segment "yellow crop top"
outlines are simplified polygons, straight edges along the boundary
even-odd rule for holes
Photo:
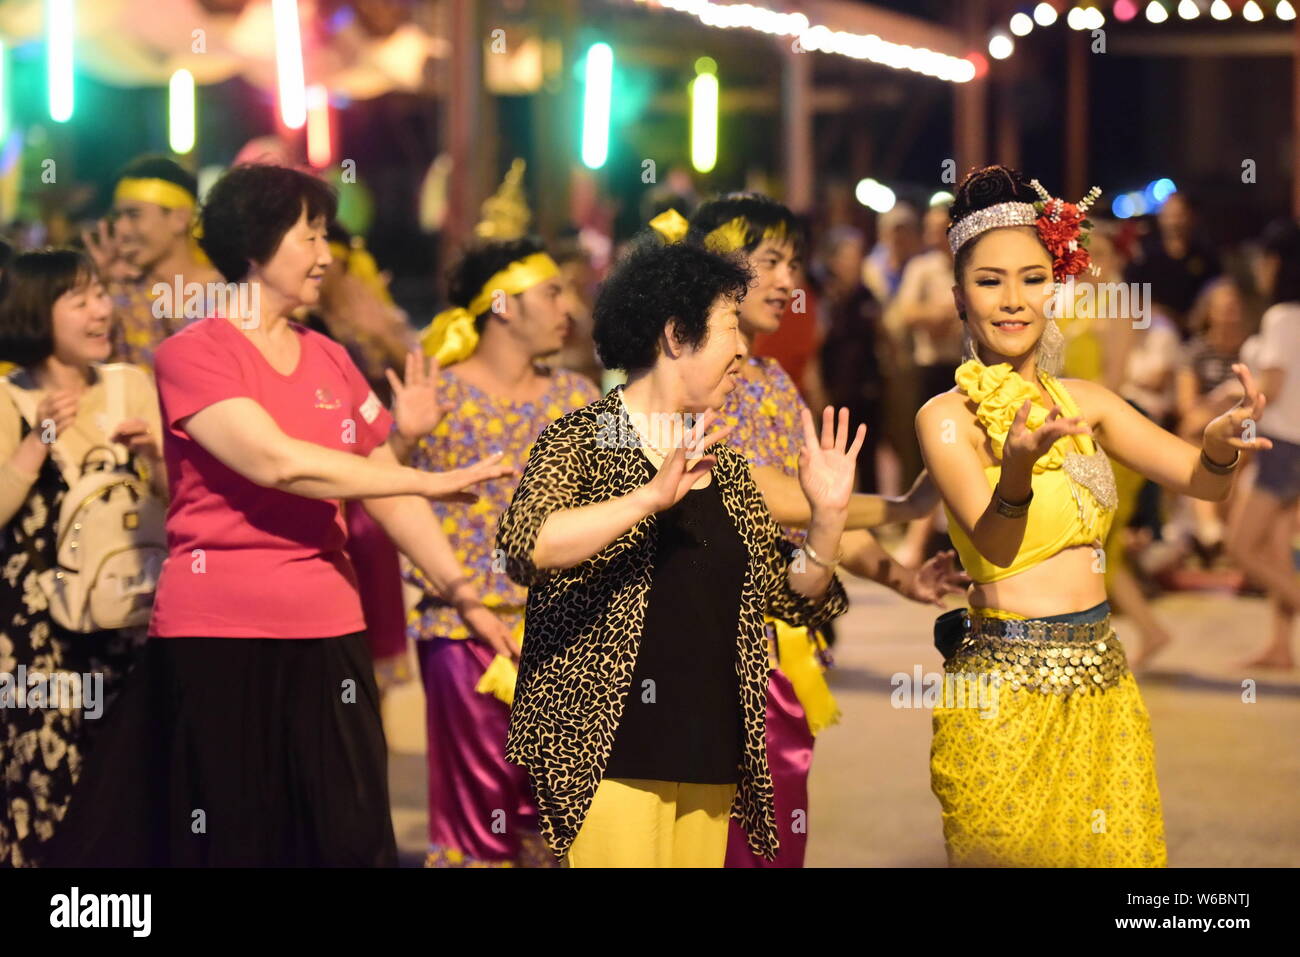
[[[1082,544],[1101,545],[1107,535],[1117,504],[1114,475],[1109,460],[1088,435],[1065,435],[1034,464],[1031,484],[1033,495],[1022,544],[1011,566],[994,565],[973,545],[945,502],[950,537],[972,581],[982,584],[1005,579],[1039,563],[1066,548]],[[1026,425],[1034,430],[1045,422],[1049,409],[1044,407],[1039,392],[1004,362],[990,367],[974,359],[964,362],[956,371],[957,388],[977,404],[977,418],[989,437],[995,457],[1000,461],[1009,428],[1019,408],[1027,398],[1033,402]],[[1053,376],[1040,372],[1040,381],[1067,417],[1080,415],[1078,407],[1062,383]],[[984,468],[990,491],[998,484],[1001,464]]]

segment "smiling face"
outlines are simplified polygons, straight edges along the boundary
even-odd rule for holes
[[[136,268],[147,271],[171,255],[178,245],[186,241],[193,210],[189,207],[171,209],[152,203],[129,199],[117,199],[113,207],[113,229],[122,257]]]
[[[51,318],[55,358],[66,365],[84,368],[95,362],[107,361],[111,351],[109,336],[112,314],[112,303],[102,283],[97,277],[86,275],[79,278],[78,283],[54,301]]]
[[[964,270],[954,291],[959,309],[965,309],[967,326],[986,365],[1015,360],[1034,349],[1045,328],[1045,305],[1053,291],[1051,260],[1033,227],[1006,227],[991,230],[971,241],[976,244],[965,258]]]
[[[748,263],[756,277],[740,307],[741,330],[748,336],[777,331],[795,285],[795,277],[801,266],[792,243],[764,239],[748,257]]]
[[[729,297],[724,296],[715,301],[709,313],[706,339],[698,348],[674,348],[677,359],[667,359],[661,354],[659,361],[676,361],[683,392],[683,412],[702,412],[710,408],[720,408],[726,397],[739,383],[741,365],[747,353],[747,347],[741,331],[742,324],[737,303]]]
[[[255,268],[256,276],[262,284],[262,296],[272,295],[292,309],[304,305],[315,305],[319,299],[321,283],[332,260],[326,235],[326,223],[324,217],[308,221],[305,206],[297,222],[287,231],[269,261]]]

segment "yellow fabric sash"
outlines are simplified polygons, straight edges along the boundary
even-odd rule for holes
[[[444,367],[467,359],[477,347],[478,335],[474,327],[475,317],[488,310],[497,291],[515,295],[559,274],[559,267],[548,254],[539,251],[514,262],[488,279],[480,291],[466,307],[456,306],[440,312],[420,334],[424,355],[435,356],[440,366]]]
[[[160,178],[128,178],[118,180],[114,194],[114,200],[132,200],[151,203],[167,208],[178,208],[193,207],[196,203],[196,197],[183,187]]]
[[[493,695],[508,706],[512,706],[518,674],[516,665],[508,657],[498,654],[493,659],[475,686],[475,692]],[[522,617],[511,635],[516,644],[522,647],[524,632]]]
[[[796,696],[804,709],[810,730],[814,735],[839,721],[841,713],[826,681],[825,671],[816,653],[825,646],[819,633],[810,633],[806,627],[795,627],[779,619],[765,616],[765,621],[772,623],[776,630],[780,669],[790,681]]]

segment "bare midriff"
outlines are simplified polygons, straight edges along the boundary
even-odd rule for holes
[[[1066,548],[1030,568],[1004,579],[988,583],[974,583],[968,588],[967,597],[971,607],[994,608],[1030,618],[1046,617],[1085,610],[1106,600],[1104,576],[1104,552],[1089,545],[1079,545]]]

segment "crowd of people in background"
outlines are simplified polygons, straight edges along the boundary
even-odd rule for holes
[[[345,554],[354,574],[339,608],[308,607],[276,624],[272,599],[233,610],[164,582],[158,600],[171,599],[159,634],[188,636],[191,651],[150,652],[129,713],[211,742],[221,735],[203,688],[253,664],[268,675],[319,668],[374,695],[406,677],[410,638],[429,699],[431,800],[465,808],[475,780],[496,780],[495,797],[521,825],[507,841],[469,812],[431,820],[431,864],[540,861],[536,814],[520,772],[502,754],[519,655],[524,590],[493,572],[492,535],[514,488],[502,485],[472,507],[455,496],[474,483],[508,476],[546,425],[652,367],[641,355],[606,369],[597,354],[599,273],[578,237],[483,247],[457,264],[448,294],[452,308],[441,323],[403,313],[364,242],[339,223],[333,201],[298,174],[218,183],[218,205],[201,207],[196,179],[169,158],[141,156],[116,179],[110,215],[58,250],[0,246],[0,355],[11,400],[0,401],[0,508],[6,521],[0,587],[0,668],[107,674],[106,701],[117,693],[146,643],[139,608],[111,626],[70,628],[45,604],[41,575],[59,563],[65,502],[94,450],[107,448],[111,469],[133,477],[132,494],[169,508],[169,522],[247,545],[237,516],[250,507],[281,510],[292,498],[327,552]],[[1143,226],[1093,219],[1093,274],[1079,279],[1059,321],[1066,340],[1064,375],[1103,383],[1147,418],[1191,441],[1243,397],[1234,363],[1247,365],[1269,401],[1259,424],[1275,448],[1226,502],[1185,498],[1117,468],[1135,494],[1107,544],[1109,594],[1140,635],[1129,661],[1146,666],[1171,639],[1149,599],[1164,592],[1205,589],[1270,598],[1273,630],[1251,664],[1293,669],[1291,629],[1300,601],[1296,543],[1300,476],[1300,228],[1285,220],[1242,249],[1220,249],[1180,191]],[[759,241],[741,245],[780,312],[768,326],[741,310],[738,328],[755,363],[738,380],[765,403],[790,381],[790,409],[840,407],[867,430],[856,454],[856,499],[916,503],[850,515],[848,529],[862,529],[861,556],[879,556],[865,528],[880,527],[896,572],[875,579],[918,601],[935,601],[947,589],[921,586],[907,575],[934,574],[952,546],[943,507],[920,491],[926,476],[913,422],[918,407],[953,386],[965,345],[944,203],[920,211],[901,202],[870,225],[820,222],[781,248],[795,254],[765,270]],[[68,808],[98,731],[73,712],[7,710],[0,738],[0,865],[43,864],[66,816],[83,852],[118,861],[128,843],[140,862],[248,863],[260,841],[289,840],[280,859],[302,863],[391,863],[394,854],[383,785],[352,802],[332,792],[323,813],[286,799],[269,810],[235,792],[252,759],[215,750],[202,766],[157,768],[140,760],[124,718],[104,752],[148,781],[225,780],[217,819],[240,832],[215,851],[182,852],[147,819],[111,836]],[[253,507],[263,477],[220,436],[247,430],[252,449],[277,443],[275,395],[300,361],[345,366],[315,408],[353,407],[365,423],[362,438],[311,446],[318,474],[277,478]],[[258,362],[214,315],[211,291],[251,271],[279,294]],[[305,644],[281,642],[301,657],[256,661],[222,657],[211,643],[236,634],[286,638],[313,615],[323,620],[313,634],[346,638],[316,660]],[[508,325],[468,331],[482,290],[503,275],[520,284]],[[361,718],[331,713],[342,753],[361,754],[381,735],[374,700]],[[728,861],[767,849],[775,827],[744,794],[750,844],[733,834]],[[793,476],[774,451],[762,488],[770,506],[784,494],[807,512]],[[1124,283],[1136,290],[1124,315],[1101,314],[1083,286]],[[135,812],[181,813],[189,795],[138,795]],[[437,497],[434,516],[417,521],[397,504],[418,494]],[[161,710],[155,685],[182,677],[191,694]],[[201,290],[195,303],[159,308],[159,286]],[[330,836],[358,810],[366,826],[351,847]],[[456,376],[428,371],[414,353],[461,365]],[[40,438],[41,423],[51,419],[71,437],[60,446]],[[267,747],[301,748],[304,737],[280,740],[265,714]],[[701,210],[677,197],[672,205],[698,232]],[[830,614],[791,615],[790,621],[828,631]],[[289,319],[323,337],[297,341],[280,327]],[[510,450],[510,465],[472,464],[497,447]],[[225,517],[197,505],[200,493],[231,503]],[[112,791],[102,770],[86,786],[106,802]],[[221,395],[257,400],[214,416]],[[528,378],[537,361],[564,372],[557,379]],[[335,567],[303,570],[306,598],[312,574],[349,578]],[[357,648],[366,650],[380,680],[363,678]],[[623,744],[627,767],[649,766],[647,757]],[[751,681],[763,685],[759,628]],[[348,498],[335,517],[312,500]],[[237,357],[244,379],[214,359]],[[264,423],[251,411],[259,402],[273,413]],[[784,528],[801,523],[772,509]],[[761,748],[750,727],[745,748]]]

